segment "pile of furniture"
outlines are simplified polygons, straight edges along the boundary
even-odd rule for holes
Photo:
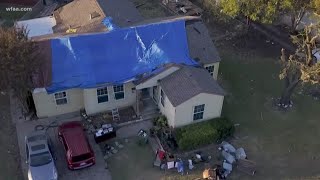
[[[94,138],[96,143],[100,143],[102,142],[113,138],[116,137],[116,129],[110,124],[105,124],[100,127],[102,128],[97,129],[95,135],[94,133]]]

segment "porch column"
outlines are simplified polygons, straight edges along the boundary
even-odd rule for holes
[[[140,115],[140,93],[141,91],[140,90],[136,90],[136,111],[138,118]]]

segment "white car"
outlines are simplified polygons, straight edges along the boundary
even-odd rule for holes
[[[27,158],[26,162],[28,165],[28,180],[57,180],[58,176],[53,157],[51,151],[49,142],[45,131],[35,131],[25,137],[26,153],[26,158]]]
[[[320,62],[320,48],[316,48],[318,49],[314,49],[313,48],[312,53],[315,59],[315,62]]]

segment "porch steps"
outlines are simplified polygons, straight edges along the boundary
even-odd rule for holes
[[[149,119],[153,119],[160,115],[159,110],[157,106],[154,102],[152,98],[148,97],[149,98],[142,99],[143,108],[142,109],[141,114],[141,118],[145,120]]]

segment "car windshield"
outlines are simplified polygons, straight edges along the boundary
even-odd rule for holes
[[[30,166],[31,166],[35,167],[45,165],[51,162],[52,162],[52,158],[49,152],[45,152],[37,154],[32,154],[30,157]]]

